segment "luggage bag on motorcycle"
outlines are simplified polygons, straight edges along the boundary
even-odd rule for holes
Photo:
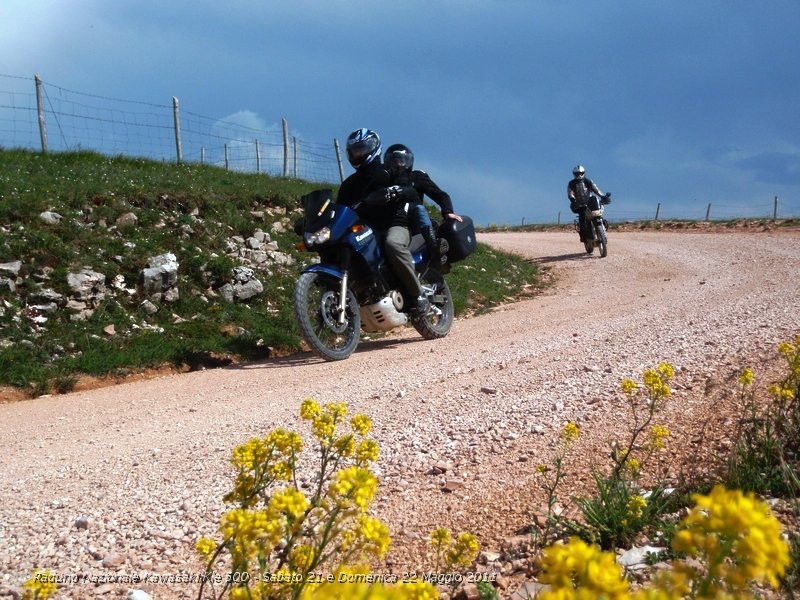
[[[461,261],[474,252],[477,244],[473,222],[471,218],[467,216],[462,216],[463,220],[462,222],[452,219],[448,219],[439,227],[438,236],[447,240],[449,247],[447,258],[450,263]]]

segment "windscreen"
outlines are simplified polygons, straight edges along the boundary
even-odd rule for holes
[[[322,227],[330,224],[331,217],[334,204],[332,190],[328,189],[321,189],[310,193],[303,197],[303,206],[305,213],[305,231],[312,232],[316,231]]]

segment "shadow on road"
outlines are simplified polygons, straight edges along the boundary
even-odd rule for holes
[[[326,363],[326,361],[311,352],[301,352],[296,354],[240,364],[231,365],[225,368],[236,370],[287,368]],[[410,343],[426,341],[421,338],[401,338],[397,339],[389,338],[361,341],[353,356],[368,352],[398,347]]]
[[[578,252],[569,254],[538,257],[529,259],[530,262],[537,264],[543,264],[561,262],[575,260],[581,260],[590,258],[594,255],[584,252]]]

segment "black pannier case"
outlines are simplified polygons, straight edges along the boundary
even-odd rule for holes
[[[470,217],[462,215],[463,223],[453,219],[447,219],[440,227],[438,231],[439,237],[446,239],[449,245],[449,250],[447,254],[448,262],[457,262],[464,259],[475,251],[476,247],[476,237],[473,222]]]

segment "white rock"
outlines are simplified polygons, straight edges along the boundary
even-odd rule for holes
[[[63,219],[62,215],[52,211],[45,211],[39,214],[39,218],[45,223],[49,225],[56,225]]]
[[[127,600],[152,600],[152,596],[140,589],[134,589],[129,591],[127,596]]]
[[[625,552],[617,558],[617,563],[625,567],[631,567],[642,564],[646,564],[647,556],[649,554],[658,554],[666,549],[663,547],[657,547],[646,545],[641,547],[633,547]]]

